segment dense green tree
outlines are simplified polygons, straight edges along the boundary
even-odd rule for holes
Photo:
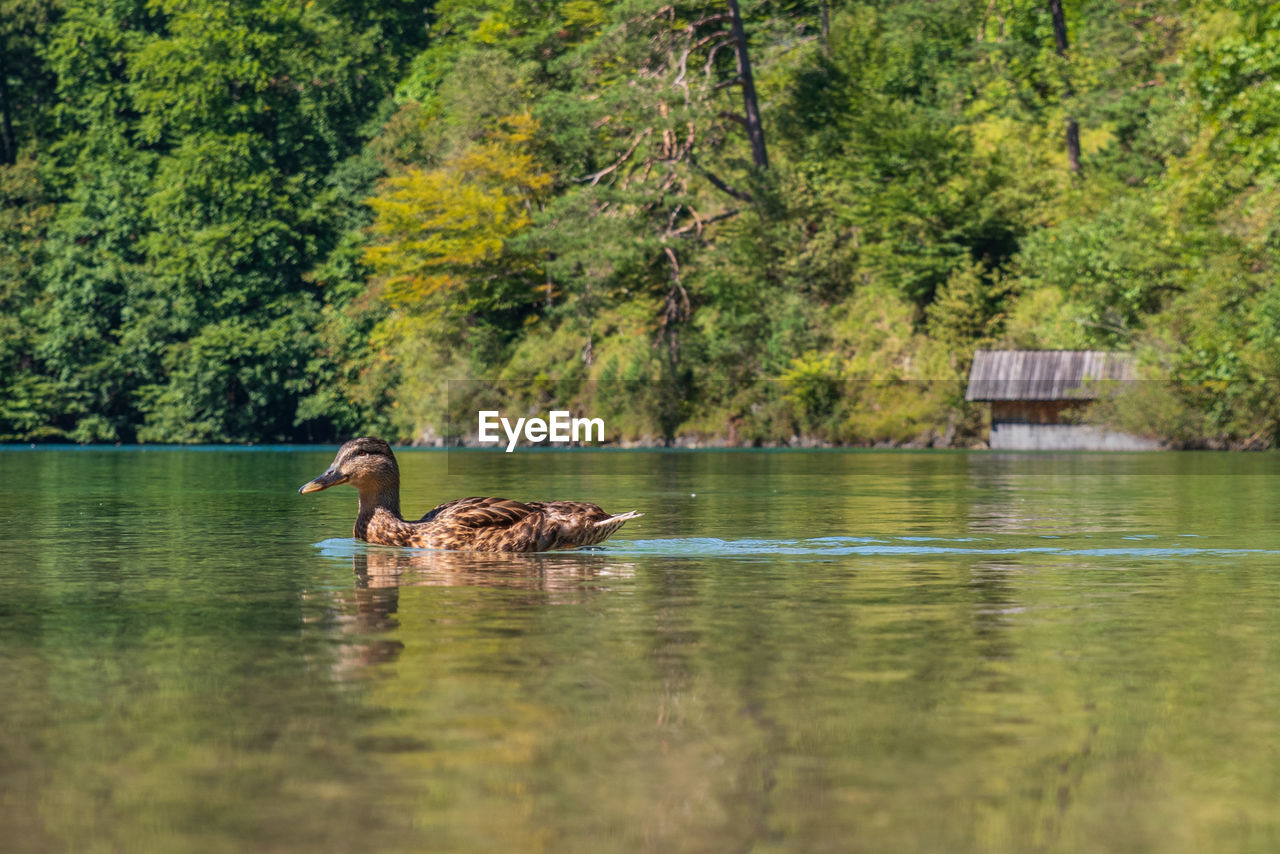
[[[56,423],[61,408],[55,381],[38,365],[35,355],[39,326],[49,303],[40,285],[40,272],[44,259],[48,224],[54,210],[48,187],[40,171],[38,148],[52,126],[51,102],[57,80],[40,58],[60,6],[48,0],[8,0],[0,3],[0,441],[58,436]]]
[[[52,211],[34,161],[25,158],[12,165],[0,166],[0,441],[57,436],[55,424],[60,410],[56,384],[52,378],[36,369],[34,356],[40,320],[47,306],[47,299],[40,290],[38,270],[43,258],[44,233]]]
[[[0,167],[15,164],[23,148],[29,148],[47,129],[50,117],[48,106],[57,81],[42,61],[41,49],[47,42],[62,5],[56,0],[4,0],[0,5]]]
[[[69,2],[45,53],[58,79],[60,136],[52,146],[51,182],[65,195],[50,226],[44,277],[48,306],[35,355],[57,382],[63,408],[55,425],[77,440],[244,441],[325,435],[333,419],[297,413],[298,400],[314,389],[322,297],[308,273],[336,248],[346,223],[327,177],[368,138],[366,124],[394,83],[399,59],[421,42],[422,10],[415,35],[408,4],[211,4],[191,1],[120,3]]]
[[[1271,446],[1280,432],[1280,204],[1280,101],[1269,82],[1280,70],[1277,11],[1241,0],[845,0],[613,0],[460,2],[120,0],[0,0],[0,438],[94,441],[262,441],[323,439],[371,430],[404,438],[456,437],[477,405],[532,411],[556,404],[605,414],[616,438],[718,437],[736,442],[965,443],[977,421],[959,393],[975,346],[1104,347],[1134,350],[1152,379],[1107,414],[1133,429],[1191,444]]]

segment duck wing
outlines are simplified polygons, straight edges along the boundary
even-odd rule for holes
[[[502,498],[486,497],[468,497],[441,504],[426,514],[419,522],[432,522],[465,528],[507,528],[539,512],[540,506]]]
[[[540,502],[521,502],[508,499],[472,497],[449,502],[435,508],[419,521],[429,524],[429,533],[422,544],[434,548],[521,552],[537,552],[593,545],[609,537],[626,521],[643,514],[633,513],[611,515],[595,504],[566,501]]]

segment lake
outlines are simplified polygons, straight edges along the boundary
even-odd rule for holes
[[[840,852],[1277,851],[1280,840],[1280,456],[1269,454],[1012,454],[948,452],[401,452],[407,514],[462,495],[578,499],[644,513],[599,551],[536,556],[487,556],[368,547],[351,540],[356,495],[346,486],[303,497],[295,491],[331,461],[333,449],[53,449],[0,451],[0,520],[0,837],[10,852]]]

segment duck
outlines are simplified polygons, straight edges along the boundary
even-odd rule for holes
[[[497,497],[467,497],[441,504],[414,522],[402,518],[399,499],[400,477],[397,461],[388,442],[378,438],[362,437],[343,443],[328,470],[299,488],[299,494],[313,493],[346,483],[358,490],[358,512],[353,531],[355,539],[377,545],[483,552],[540,552],[588,547],[604,542],[628,521],[645,515],[635,511],[611,515],[595,504],[573,501],[523,502]]]

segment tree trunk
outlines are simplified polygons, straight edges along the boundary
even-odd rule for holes
[[[12,122],[12,104],[8,89],[6,56],[3,38],[0,38],[0,164],[11,165],[16,162],[17,151]]]
[[[1068,48],[1068,40],[1061,0],[1049,0],[1049,4],[1057,53],[1059,57],[1064,57]]]
[[[829,39],[830,31],[829,6],[826,0],[821,0],[820,4],[821,40],[824,54],[829,55],[830,51]]]
[[[727,0],[731,18],[732,35],[735,42],[738,71],[742,88],[747,131],[752,149],[754,166],[761,169],[768,169],[768,158],[749,58],[746,37],[737,0]]]
[[[1066,120],[1066,132],[1065,136],[1069,165],[1072,172],[1078,175],[1081,171],[1081,158],[1078,121],[1072,116],[1068,116]]]
[[[1049,7],[1051,14],[1057,57],[1067,61],[1068,37],[1062,5],[1062,0],[1049,0]],[[1069,164],[1072,172],[1078,175],[1081,171],[1081,161],[1078,123],[1073,115],[1068,115],[1066,122],[1066,132],[1065,137]],[[1064,94],[1069,106],[1075,95],[1070,79],[1064,68],[1063,72],[1065,89]]]

